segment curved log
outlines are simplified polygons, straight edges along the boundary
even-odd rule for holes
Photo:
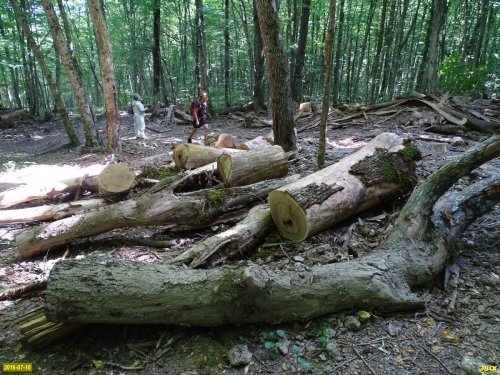
[[[254,183],[266,179],[278,178],[286,176],[288,172],[288,159],[282,148],[278,145],[258,150],[254,150],[243,153],[229,154],[223,154],[218,157],[217,162],[217,169],[225,186],[240,186]]]
[[[412,188],[416,180],[414,173],[415,164],[412,158],[421,156],[416,148],[407,151],[402,138],[392,133],[381,133],[361,149],[332,165],[295,182],[270,193],[268,199],[273,219],[282,236],[293,241],[300,241],[353,215],[390,199]]]
[[[255,184],[242,187],[225,189],[210,189],[175,195],[171,189],[164,189],[144,194],[134,199],[113,204],[98,211],[75,216],[67,218],[33,228],[19,234],[16,239],[18,251],[21,256],[27,257],[45,250],[51,247],[69,243],[77,239],[97,235],[117,228],[172,224],[196,228],[208,226],[223,213],[227,213],[238,210],[245,206],[250,205],[267,197],[268,193],[274,189],[296,179],[296,175],[286,179],[270,180]]]

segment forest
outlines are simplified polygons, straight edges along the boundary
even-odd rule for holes
[[[193,0],[0,0],[0,353],[4,372],[14,369],[45,373],[102,374],[132,372],[144,374],[291,374],[393,374],[412,373],[475,374],[498,371],[497,326],[500,319],[500,235],[500,2],[496,0]],[[209,122],[195,133],[199,116]],[[145,119],[145,133],[138,133],[138,120]],[[197,110],[208,96],[206,114]]]

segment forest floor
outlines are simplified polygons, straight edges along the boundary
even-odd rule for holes
[[[361,322],[355,311],[325,316],[308,321],[274,325],[231,326],[204,328],[151,325],[92,325],[83,327],[43,348],[33,348],[25,344],[15,322],[26,313],[43,305],[44,292],[19,299],[0,301],[0,362],[31,362],[35,374],[277,374],[480,374],[480,365],[500,365],[500,207],[476,221],[457,242],[457,251],[453,261],[454,270],[459,270],[457,288],[444,288],[444,276],[424,290],[416,291],[427,301],[425,310],[386,315],[370,311],[371,317]],[[406,199],[401,199],[362,214],[298,244],[285,244],[276,233],[270,235],[263,246],[247,259],[233,260],[228,263],[241,264],[253,263],[299,271],[317,264],[348,261],[374,251],[387,234]],[[486,138],[483,134],[467,132],[461,136],[463,141],[448,142],[451,137],[426,132],[426,120],[435,116],[431,110],[401,111],[397,116],[367,115],[328,132],[326,160],[328,165],[355,151],[379,133],[388,131],[412,138],[424,155],[417,168],[418,178],[423,180],[447,161]],[[95,163],[105,164],[110,160],[103,152],[87,153],[66,147],[67,140],[60,126],[53,122],[28,120],[15,122],[13,127],[0,127],[0,192],[8,187],[3,181],[6,175],[25,166],[47,164],[69,164],[85,166]],[[132,118],[123,113],[120,119],[123,153],[118,159],[137,171],[146,165],[165,165],[171,161],[171,151],[176,144],[186,141],[190,126],[147,124],[147,140],[134,140]],[[55,249],[45,254],[27,259],[19,259],[13,240],[20,231],[34,224],[0,224],[0,292],[32,283],[45,277],[54,263],[62,257],[66,249]],[[73,245],[65,256],[71,258],[104,255],[144,262],[160,262],[190,245],[223,229],[215,226],[203,231],[175,234],[182,248],[169,249],[123,246],[105,247],[85,241]],[[298,119],[299,162],[292,166],[293,172],[305,175],[315,171],[319,128],[307,126],[319,116],[311,115]],[[219,117],[210,123],[212,133],[230,133],[240,142],[268,133],[271,128],[246,128],[234,117]],[[114,236],[164,239],[169,234],[161,226],[113,231]],[[496,159],[475,170],[471,175],[458,181],[453,189],[461,189],[472,182],[500,171],[500,161]],[[246,366],[232,367],[227,354],[237,345],[246,345],[252,356]],[[192,142],[202,143],[202,132],[198,131]],[[104,135],[104,125],[101,119],[98,131]]]

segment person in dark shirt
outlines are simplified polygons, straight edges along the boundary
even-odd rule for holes
[[[202,127],[204,128],[204,140],[207,141],[209,129],[208,124],[208,118],[207,107],[208,95],[206,91],[202,91],[200,94],[199,99],[191,105],[191,115],[193,118],[193,126],[188,138],[188,143],[192,143],[192,138],[198,129]]]

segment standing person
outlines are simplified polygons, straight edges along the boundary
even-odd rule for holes
[[[193,118],[193,126],[188,138],[188,143],[192,143],[192,137],[199,128],[204,127],[204,140],[207,141],[209,129],[208,124],[208,120],[207,107],[208,95],[206,91],[201,91],[200,93],[199,100],[191,104],[191,115]]]
[[[134,125],[136,138],[141,139],[148,139],[145,135],[145,123],[144,116],[145,110],[144,106],[141,102],[142,99],[138,93],[134,93],[132,97],[133,99],[132,106],[134,114]]]

